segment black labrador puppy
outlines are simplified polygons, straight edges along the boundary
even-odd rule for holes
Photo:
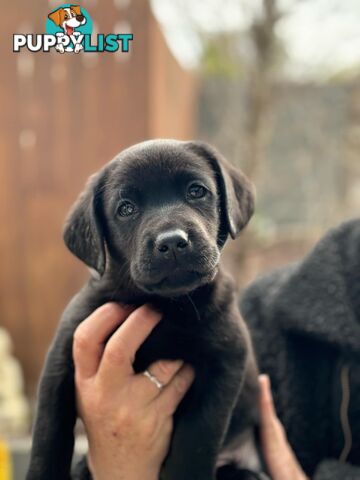
[[[69,249],[92,269],[93,274],[86,285],[71,301],[64,313],[54,341],[48,354],[40,385],[38,412],[34,430],[31,460],[27,480],[69,480],[74,442],[73,430],[76,419],[72,346],[74,329],[96,308],[109,301],[140,305],[148,301],[162,312],[163,318],[139,350],[134,363],[134,371],[141,372],[158,359],[182,359],[194,367],[196,375],[195,381],[176,413],[171,448],[161,472],[161,480],[209,480],[222,477],[233,478],[226,463],[243,469],[236,478],[250,478],[246,469],[259,469],[253,437],[254,426],[257,422],[257,371],[247,329],[238,310],[232,281],[219,269],[220,252],[229,234],[234,239],[250,219],[255,204],[252,184],[213,148],[204,143],[169,140],[153,140],[136,145],[124,151],[92,177],[70,213],[65,226],[64,239]],[[91,478],[85,461],[73,478]]]

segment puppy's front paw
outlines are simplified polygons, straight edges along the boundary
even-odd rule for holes
[[[79,53],[82,49],[83,51],[83,46],[80,44],[76,44],[74,50],[75,53]]]
[[[63,45],[61,44],[57,44],[59,45],[56,45],[55,49],[60,53],[62,54],[65,53],[65,50]]]

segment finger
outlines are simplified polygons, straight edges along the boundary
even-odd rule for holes
[[[275,436],[278,441],[281,442],[286,441],[286,434],[284,429],[277,415],[274,404],[271,388],[271,384],[270,379],[268,375],[259,375],[260,389],[260,411],[261,423],[263,435],[267,435],[269,439],[274,441]]]
[[[278,418],[275,409],[271,389],[271,384],[268,375],[259,375],[260,389],[260,405],[261,427],[261,436],[264,453],[269,458],[280,454],[283,456],[288,454],[287,449],[287,441],[285,433],[281,423]]]
[[[176,360],[172,361],[168,360],[161,360],[154,363],[146,370],[157,379],[163,386],[163,388],[167,385],[181,368],[184,362],[181,360]],[[138,397],[146,400],[150,402],[160,395],[162,388],[159,387],[142,373],[136,376],[137,389],[139,393]]]
[[[104,381],[109,381],[112,385],[117,378],[119,382],[123,382],[123,374],[128,375],[133,374],[133,370],[132,366],[137,350],[155,327],[161,319],[161,314],[153,309],[148,305],[143,305],[132,312],[124,323],[116,330],[107,343],[99,367],[98,374],[102,377]]]
[[[156,403],[160,411],[163,411],[167,415],[173,415],[181,401],[189,389],[194,380],[195,376],[194,369],[190,365],[186,364],[179,371],[170,382],[166,387],[164,387],[160,394],[155,400]]]
[[[268,375],[263,374],[259,376],[260,390],[260,411],[262,424],[266,427],[269,427],[273,425],[273,419],[277,418],[272,396],[271,389],[270,379]]]
[[[259,375],[260,391],[260,404],[261,426],[260,430],[262,449],[269,472],[274,480],[287,480],[290,478],[296,480],[307,480],[305,475],[287,439],[286,433],[282,424],[277,416],[272,396],[270,380],[267,375]]]
[[[101,356],[104,348],[104,343],[113,330],[126,319],[133,309],[133,307],[120,305],[115,303],[108,303],[103,305],[96,310],[79,325],[75,331],[73,342],[73,357],[77,376],[83,378],[87,378],[95,375],[99,365]]]
[[[260,420],[261,428],[260,430],[261,438],[265,455],[282,450],[284,438],[283,439],[282,427],[278,419],[276,414],[271,391],[271,386],[269,377],[266,375],[259,375],[260,391],[260,397],[259,401],[260,405]]]

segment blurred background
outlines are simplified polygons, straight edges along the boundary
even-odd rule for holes
[[[301,258],[328,228],[357,215],[360,210],[360,2],[356,0],[184,0],[101,0],[87,0],[81,3],[93,18],[95,33],[131,32],[135,35],[129,53],[103,53],[73,54],[12,52],[12,34],[17,33],[44,33],[47,14],[62,2],[41,0],[34,2],[18,0],[2,4],[0,55],[0,182],[0,247],[1,251],[0,284],[0,392],[0,435],[21,435],[28,432],[36,386],[44,357],[63,309],[87,277],[87,269],[67,251],[62,241],[62,226],[65,215],[89,176],[122,149],[136,142],[157,137],[184,139],[197,138],[213,143],[235,164],[242,168],[255,183],[258,194],[256,215],[240,241],[232,242],[226,247],[225,260],[241,289],[262,272]]]

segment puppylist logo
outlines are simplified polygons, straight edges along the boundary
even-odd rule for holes
[[[20,52],[22,48],[33,52],[48,52],[53,49],[62,54],[69,52],[75,53],[86,52],[116,52],[120,49],[121,52],[129,52],[130,43],[133,39],[133,34],[127,33],[97,34],[96,42],[92,43],[92,37],[93,23],[91,18],[86,10],[78,5],[68,4],[64,4],[49,13],[46,23],[46,34],[13,34],[13,52]]]

